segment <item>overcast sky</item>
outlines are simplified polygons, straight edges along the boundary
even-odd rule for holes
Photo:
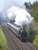
[[[17,5],[21,6],[25,3],[23,2],[29,2],[30,1],[32,3],[37,0],[0,0],[0,12],[5,8],[12,5]]]

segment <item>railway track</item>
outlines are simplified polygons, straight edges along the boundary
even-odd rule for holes
[[[8,43],[8,48],[11,50],[36,50],[36,48],[30,43],[29,42],[25,43],[22,42],[17,38],[16,37],[13,32],[14,31],[9,30],[8,27],[9,26],[5,26],[3,27],[4,29],[3,30],[7,39]]]

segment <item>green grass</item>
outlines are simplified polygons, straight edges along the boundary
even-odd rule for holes
[[[6,48],[7,46],[7,41],[5,36],[1,28],[0,29],[0,48]]]

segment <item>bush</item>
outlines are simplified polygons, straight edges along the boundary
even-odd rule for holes
[[[38,48],[38,35],[35,35],[35,37],[33,41],[34,46],[37,48]]]

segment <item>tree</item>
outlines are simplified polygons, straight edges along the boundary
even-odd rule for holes
[[[31,9],[32,8],[32,4],[29,2],[30,3],[25,2],[24,5],[27,7],[25,8]]]
[[[27,10],[31,15],[32,13],[32,6],[31,2],[27,3],[26,1],[24,4]]]
[[[37,22],[38,20],[38,2],[37,1],[33,3],[32,8],[32,15]]]

